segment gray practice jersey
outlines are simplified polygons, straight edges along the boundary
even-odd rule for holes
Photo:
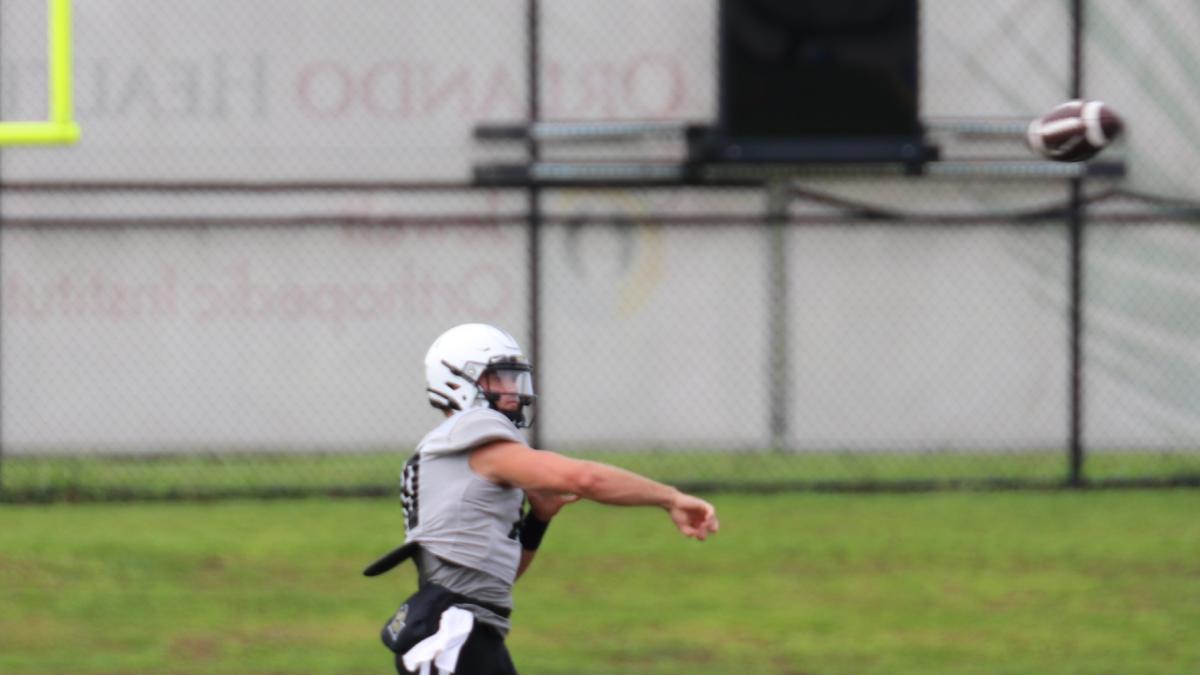
[[[476,474],[469,466],[470,451],[492,441],[525,442],[516,426],[501,413],[487,408],[476,408],[453,415],[425,436],[404,468],[401,494],[406,524],[406,542],[418,541],[423,549],[418,562],[423,581],[433,582],[479,601],[512,608],[512,589],[521,553],[518,539],[523,493],[520,489],[498,485]],[[506,631],[509,625],[507,620],[483,608],[468,606],[478,619]]]

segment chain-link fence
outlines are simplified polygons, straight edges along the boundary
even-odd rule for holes
[[[214,1],[181,7],[139,0],[75,3],[75,102],[84,138],[74,147],[1,149],[0,493],[3,497],[392,492],[404,457],[438,418],[423,394],[422,356],[439,332],[466,320],[501,324],[533,352],[540,400],[534,441],[542,447],[612,462],[678,483],[767,488],[1200,481],[1200,201],[1198,50],[1187,37],[1200,30],[1200,9],[1184,0],[960,3],[943,0],[920,3],[920,101],[932,133],[942,120],[1024,121],[1068,98],[1074,81],[1124,114],[1130,133],[1104,157],[1123,162],[1124,175],[1083,179],[955,172],[886,176],[817,170],[760,184],[480,187],[470,179],[478,162],[570,153],[606,159],[622,155],[611,143],[569,148],[479,143],[472,134],[479,124],[541,120],[712,120],[716,112],[718,3],[681,0],[446,2]],[[3,0],[0,4],[0,121],[45,117],[45,1]],[[941,137],[944,160],[1033,159],[1019,140]],[[1073,28],[1083,9],[1082,71],[1073,68]],[[638,147],[652,159],[672,158],[678,147],[657,141]]]

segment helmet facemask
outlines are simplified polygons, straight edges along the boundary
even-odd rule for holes
[[[531,366],[523,360],[503,357],[495,360],[487,366],[477,381],[478,392],[487,402],[489,407],[505,415],[518,427],[527,427],[532,426],[536,399],[533,388]]]
[[[488,407],[506,416],[519,428],[530,427],[533,422],[536,397],[533,388],[531,366],[520,356],[499,356],[491,359],[485,364],[469,362],[461,369],[444,360],[442,364],[454,375],[467,383],[474,391],[474,405],[468,404],[467,409],[485,403]],[[462,409],[450,398],[451,406],[455,409]]]

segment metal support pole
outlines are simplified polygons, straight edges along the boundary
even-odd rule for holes
[[[527,284],[528,306],[529,357],[535,368],[535,390],[542,396],[545,379],[536,377],[536,373],[544,366],[541,360],[540,282],[541,268],[541,232],[542,226],[541,189],[535,182],[528,188],[527,199],[529,217],[527,227],[528,275]],[[539,28],[540,8],[538,0],[527,0],[527,52],[528,122],[531,126],[540,120],[540,32]],[[539,141],[531,135],[526,142],[528,162],[531,166],[540,160]],[[530,429],[529,440],[532,447],[541,447],[540,430],[545,424],[534,424]],[[544,419],[545,405],[539,403],[539,415]]]
[[[1084,450],[1082,438],[1083,430],[1083,360],[1082,349],[1083,313],[1082,309],[1083,288],[1084,208],[1082,197],[1082,179],[1071,179],[1070,215],[1068,224],[1069,242],[1069,259],[1070,289],[1069,312],[1070,381],[1069,485],[1076,487],[1083,485]]]
[[[767,201],[768,289],[768,320],[769,324],[768,371],[770,410],[769,424],[772,451],[785,453],[788,449],[788,409],[790,398],[790,380],[788,350],[788,333],[789,313],[788,308],[786,232],[790,199],[790,180],[774,180],[767,184]]]
[[[1084,179],[1078,176],[1070,181],[1070,213],[1068,227],[1069,241],[1069,331],[1070,371],[1070,400],[1069,465],[1068,484],[1074,488],[1084,485],[1083,408],[1083,305],[1085,225]],[[1081,98],[1083,89],[1083,0],[1071,0],[1072,25],[1071,98]]]

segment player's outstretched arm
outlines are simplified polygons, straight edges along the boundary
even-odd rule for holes
[[[525,490],[577,495],[583,498],[610,505],[659,506],[665,508],[681,534],[701,540],[718,530],[719,525],[714,509],[711,504],[669,486],[620,468],[602,463],[573,459],[551,452],[532,449],[520,443],[501,441],[486,445],[472,452],[470,459],[471,468],[480,475],[494,482],[516,486]]]

